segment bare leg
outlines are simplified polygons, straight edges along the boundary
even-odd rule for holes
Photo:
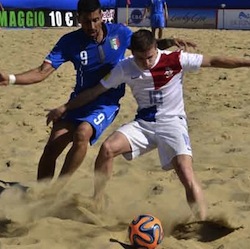
[[[172,162],[179,178],[185,188],[187,201],[189,205],[195,216],[201,220],[204,220],[206,217],[206,207],[204,199],[203,192],[200,185],[196,179],[194,175],[193,169],[192,166],[192,159],[190,156],[186,155],[179,155],[174,158]]]
[[[155,37],[156,28],[152,27],[151,26],[151,30],[154,37]]]
[[[163,33],[163,28],[159,28],[158,35],[158,39],[162,39]]]
[[[63,122],[58,122],[54,124],[51,132],[50,137],[45,147],[42,155],[39,162],[38,166],[37,179],[40,180],[47,178],[49,179],[53,178],[55,170],[56,165],[56,161],[58,157],[70,142],[72,139],[72,135],[71,130],[73,129],[71,125],[67,123]]]
[[[98,203],[102,202],[103,195],[104,193],[104,189],[106,185],[112,174],[113,165],[113,161],[114,157],[115,157],[126,152],[132,151],[131,150],[130,145],[127,139],[122,133],[118,132],[114,132],[112,135],[105,140],[101,147],[95,163],[95,171],[94,194],[94,200]]]
[[[60,176],[65,176],[65,175],[69,176],[73,174],[79,167],[83,161],[86,155],[89,142],[93,134],[93,129],[92,127],[89,123],[85,122],[80,125],[77,128],[73,135],[73,142],[72,146],[66,156],[62,169],[60,173]]]

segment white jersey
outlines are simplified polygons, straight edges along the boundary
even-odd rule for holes
[[[163,122],[171,116],[181,116],[186,117],[184,106],[183,93],[183,73],[186,71],[193,71],[199,69],[202,62],[203,56],[199,54],[195,54],[178,51],[174,52],[163,50],[158,50],[156,61],[153,67],[149,70],[141,70],[136,64],[133,56],[129,57],[122,61],[112,70],[110,75],[101,81],[102,85],[106,88],[115,88],[125,81],[130,87],[138,105],[138,112],[136,118],[145,120],[146,121],[152,121]]]

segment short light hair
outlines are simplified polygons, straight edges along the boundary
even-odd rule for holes
[[[144,29],[137,30],[139,31],[134,32],[131,38],[131,42],[130,47],[132,51],[140,52],[144,52],[148,50],[154,46],[156,47],[157,46],[157,42],[151,31]]]

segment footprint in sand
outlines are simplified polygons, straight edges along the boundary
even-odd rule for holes
[[[228,224],[223,220],[214,221],[210,220],[212,221],[202,221],[194,222],[183,224],[177,224],[174,228],[171,234],[174,237],[179,240],[182,239],[188,240],[189,239],[194,239],[201,242],[210,242],[221,238],[226,236],[231,233],[239,229],[243,228],[242,226],[238,227],[233,227]]]
[[[5,220],[0,220],[0,238],[4,238],[6,239],[4,243],[7,245],[27,245],[27,246],[36,244],[40,242],[40,240],[33,238],[26,237],[29,231],[27,227],[23,226],[21,226],[18,224],[7,219],[3,219]],[[1,245],[0,243],[0,247],[1,249]]]
[[[5,220],[0,220],[0,238],[10,238],[19,236],[23,236],[27,234],[28,233],[28,229],[25,227],[21,227],[7,219],[3,219]]]

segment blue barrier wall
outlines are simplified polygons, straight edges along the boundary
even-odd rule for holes
[[[220,8],[221,4],[226,4],[226,8],[250,8],[250,0],[168,0],[167,3],[169,8],[211,8],[216,9]],[[144,7],[147,0],[130,0],[131,4],[130,7]],[[118,0],[116,1],[117,7],[125,7],[127,1],[125,0]]]
[[[44,9],[65,10],[76,10],[77,6],[78,0],[0,0],[0,1],[5,8],[9,8],[30,9],[40,9],[38,8]],[[116,0],[100,0],[101,4],[103,8],[115,8],[116,6]]]
[[[78,0],[0,0],[3,6],[7,8],[34,9],[41,8],[45,9],[70,10],[76,10]],[[226,8],[250,8],[250,0],[169,0],[168,3],[169,8],[211,8],[216,9],[220,8],[221,4],[226,4]],[[107,8],[124,7],[126,6],[127,0],[100,0],[103,8]],[[145,7],[147,0],[130,0],[131,4],[130,7]]]

